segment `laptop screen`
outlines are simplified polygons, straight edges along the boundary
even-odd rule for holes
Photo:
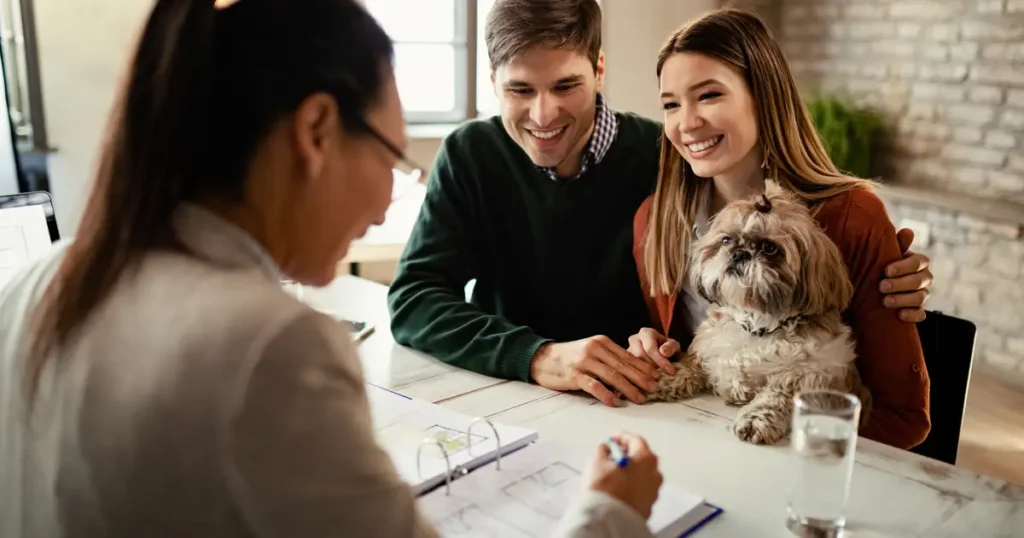
[[[0,289],[4,286],[10,278],[27,264],[49,252],[54,241],[59,238],[52,204],[49,195],[43,192],[35,192],[21,194],[0,196]]]

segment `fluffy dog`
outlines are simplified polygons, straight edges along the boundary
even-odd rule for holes
[[[871,397],[864,388],[854,364],[854,344],[850,328],[843,323],[842,312],[848,306],[853,290],[843,258],[835,244],[825,235],[802,202],[769,181],[764,195],[730,204],[713,218],[709,230],[694,246],[689,278],[693,289],[710,303],[707,319],[696,329],[693,341],[677,365],[677,374],[660,378],[658,391],[648,400],[681,401],[706,391],[722,396],[729,405],[743,405],[733,424],[733,431],[741,440],[757,444],[774,444],[789,433],[794,395],[801,390],[830,389],[856,394],[862,401],[861,425],[867,416]]]

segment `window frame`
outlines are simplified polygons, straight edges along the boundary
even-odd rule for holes
[[[454,23],[455,35],[451,41],[444,43],[452,46],[455,52],[455,107],[449,111],[428,111],[404,110],[406,123],[412,125],[460,123],[478,116],[476,95],[477,89],[477,0],[454,0]],[[395,40],[395,45],[414,45],[422,43]]]

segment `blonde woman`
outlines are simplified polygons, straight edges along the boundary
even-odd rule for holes
[[[856,291],[847,313],[856,338],[857,366],[874,399],[874,410],[861,435],[896,447],[909,448],[923,441],[929,430],[929,380],[915,326],[901,320],[896,311],[885,306],[879,284],[889,264],[901,259],[901,247],[881,200],[873,193],[872,182],[843,174],[832,163],[817,136],[781,50],[760,18],[740,10],[724,9],[713,12],[679,29],[659,53],[657,68],[665,120],[658,180],[655,193],[642,204],[634,218],[634,255],[647,298],[653,325],[631,338],[630,352],[660,364],[687,344],[695,327],[702,321],[707,305],[687,284],[688,249],[707,226],[708,219],[728,203],[763,191],[765,179],[772,178],[807,204],[826,233],[840,248]]]

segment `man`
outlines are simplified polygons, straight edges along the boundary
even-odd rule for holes
[[[644,403],[644,392],[656,388],[656,368],[623,349],[631,335],[651,324],[631,251],[633,214],[655,187],[662,124],[629,113],[613,112],[601,93],[605,72],[601,43],[601,11],[594,0],[498,0],[486,20],[486,42],[501,116],[464,124],[444,140],[436,159],[423,206],[388,295],[395,340],[456,366],[495,377],[533,382],[555,390],[586,390],[611,406],[618,403],[597,379],[616,389],[635,403]],[[925,256],[914,254],[893,265],[883,288],[907,321],[921,320],[931,278]],[[476,279],[470,303],[465,300],[466,284]],[[901,233],[905,252],[913,234]]]

